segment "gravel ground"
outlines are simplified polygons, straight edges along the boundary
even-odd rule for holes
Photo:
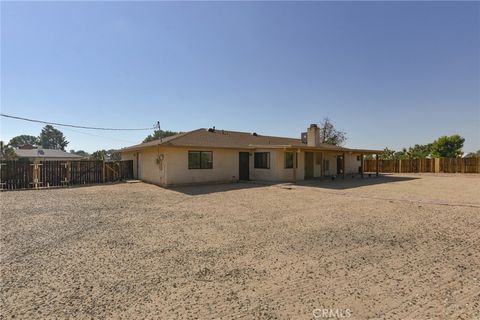
[[[123,318],[202,319],[225,318],[268,319],[312,319],[314,308],[350,310],[352,319],[480,319],[480,175],[417,175],[302,183],[298,185],[268,185],[244,183],[165,189],[143,183],[109,185],[50,190],[1,192],[1,318]]]

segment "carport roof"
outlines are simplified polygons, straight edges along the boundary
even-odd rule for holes
[[[132,146],[119,150],[120,152],[137,150],[156,146],[175,147],[210,148],[224,148],[243,149],[266,148],[295,148],[308,149],[320,151],[323,150],[327,151],[350,152],[377,153],[384,153],[380,150],[363,150],[346,148],[327,144],[321,144],[315,147],[309,147],[299,139],[261,135],[254,133],[220,130],[215,130],[203,128],[199,129],[156,140]]]

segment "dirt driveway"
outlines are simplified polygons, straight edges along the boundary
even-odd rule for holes
[[[164,189],[143,183],[110,185],[63,189],[1,193],[1,318],[120,318],[202,319],[225,318],[266,319],[314,319],[326,311],[356,319],[480,319],[480,175],[423,176],[373,178],[360,180],[312,182],[294,186],[284,185],[239,184]]]

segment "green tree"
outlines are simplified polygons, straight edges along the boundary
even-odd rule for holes
[[[178,134],[180,133],[178,132],[166,130],[155,130],[153,134],[148,135],[143,141],[143,143],[164,138]]]
[[[8,144],[10,147],[17,148],[18,148],[25,145],[39,146],[39,138],[34,136],[28,135],[21,135],[14,137],[10,140]]]
[[[388,148],[385,148],[384,150],[384,154],[380,155],[380,159],[386,160],[390,160],[394,159],[395,153],[395,151]],[[373,156],[370,158],[373,159]]]
[[[323,143],[340,146],[344,144],[347,140],[345,131],[338,129],[336,129],[332,121],[327,117],[325,117],[320,125],[320,142]]]
[[[408,158],[407,155],[407,150],[408,149],[404,148],[400,151],[396,151],[393,155],[393,159],[398,160],[403,160]]]
[[[108,150],[107,151],[107,156],[109,160],[113,160],[117,161],[121,160],[121,153],[114,149],[110,149]]]
[[[90,155],[90,157],[91,159],[96,160],[106,160],[108,159],[107,152],[106,150],[98,150],[94,152]]]
[[[90,155],[90,158],[96,160],[114,160],[116,161],[121,160],[121,155],[117,150],[113,149],[108,149],[110,150],[98,150],[94,152]]]
[[[426,158],[430,156],[432,152],[432,143],[424,145],[415,144],[414,147],[410,147],[408,151],[408,152],[410,159]]]
[[[86,158],[90,156],[89,153],[86,152],[82,150],[74,151],[76,150],[70,150],[71,155],[72,154],[75,154]]]
[[[48,149],[57,149],[65,151],[65,149],[69,142],[65,138],[62,132],[56,129],[50,125],[46,125],[42,130],[39,137],[39,142],[42,147]]]
[[[453,158],[458,157],[462,155],[462,150],[465,139],[456,133],[455,135],[449,136],[443,136],[434,141],[432,145],[432,155],[435,157],[444,157]]]
[[[17,158],[16,154],[14,150],[10,145],[6,144],[5,145],[3,141],[0,141],[0,159],[5,160],[14,160]]]

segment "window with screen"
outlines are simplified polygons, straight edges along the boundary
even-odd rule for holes
[[[254,155],[254,168],[267,169],[271,168],[270,167],[270,153],[268,152],[255,152]]]
[[[330,168],[330,161],[328,160],[324,160],[324,169],[325,171],[329,171],[330,170],[329,166]]]
[[[297,157],[294,157],[295,153],[293,152],[285,152],[285,167],[286,169],[291,168],[293,168],[294,158],[295,158],[295,168],[298,168],[298,152],[296,156]]]
[[[188,168],[191,169],[212,169],[213,167],[213,155],[211,151],[189,151],[188,154]]]

